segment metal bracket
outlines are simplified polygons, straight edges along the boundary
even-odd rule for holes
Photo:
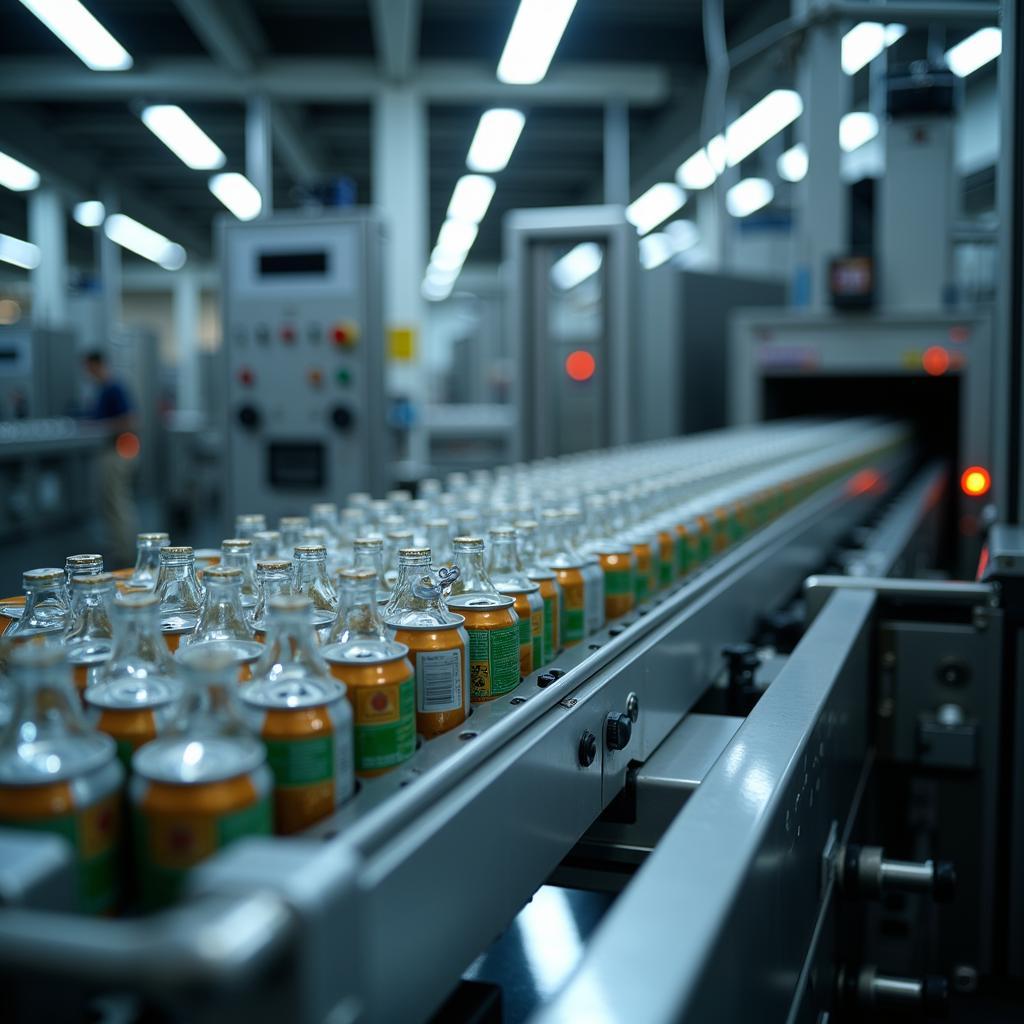
[[[982,583],[873,577],[852,577],[837,575],[817,575],[808,577],[804,584],[804,594],[807,604],[808,622],[813,621],[832,594],[839,590],[873,590],[881,600],[894,599],[923,603],[971,607],[987,607],[998,601],[998,591],[990,584]]]

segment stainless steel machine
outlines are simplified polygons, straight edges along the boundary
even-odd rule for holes
[[[78,383],[80,376],[77,345],[74,334],[69,331],[39,328],[20,324],[0,327],[0,421],[6,420],[68,416],[77,408]]]
[[[316,500],[340,499],[353,490],[383,491],[390,471],[384,390],[384,340],[381,303],[382,225],[373,213],[355,211],[311,216],[284,214],[250,222],[225,221],[221,227],[224,341],[227,350],[225,392],[228,517],[258,508],[272,519],[300,511]]]
[[[509,265],[509,339],[519,364],[516,397],[519,419],[520,458],[537,458],[623,443],[638,436],[634,427],[640,385],[634,354],[637,336],[637,277],[639,270],[636,230],[619,206],[513,210],[505,219],[504,252]]]

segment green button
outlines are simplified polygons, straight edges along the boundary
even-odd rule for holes
[[[352,379],[348,369],[342,368],[337,371],[336,378],[340,385],[348,385]]]

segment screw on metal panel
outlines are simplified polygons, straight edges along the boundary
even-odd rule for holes
[[[477,737],[478,733],[474,731],[467,731],[461,732],[458,736],[459,740],[464,741],[472,740]]]
[[[973,610],[972,623],[975,629],[981,632],[986,631],[990,621],[990,617],[987,609],[982,606],[975,606]]]
[[[636,692],[630,692],[626,698],[625,709],[626,713],[634,723],[638,721],[640,710],[639,700]]]
[[[895,706],[895,701],[891,698],[884,698],[879,701],[877,715],[881,718],[889,718],[893,717]]]
[[[883,666],[892,668],[896,663],[896,656],[895,652],[891,650],[888,650],[883,653],[882,660]]]
[[[511,699],[510,704],[515,705],[520,705],[526,702],[526,698],[520,697],[515,697]]]
[[[594,761],[597,755],[598,750],[597,737],[591,732],[587,730],[582,733],[578,747],[578,762],[581,767],[589,767]]]

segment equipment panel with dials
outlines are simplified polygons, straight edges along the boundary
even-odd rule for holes
[[[223,224],[224,340],[227,351],[228,516],[257,509],[272,519],[304,510],[314,500],[341,500],[352,490],[382,491],[387,467],[382,313],[381,309],[382,227],[372,213],[354,211],[316,216],[282,215],[248,223],[232,222]]]

